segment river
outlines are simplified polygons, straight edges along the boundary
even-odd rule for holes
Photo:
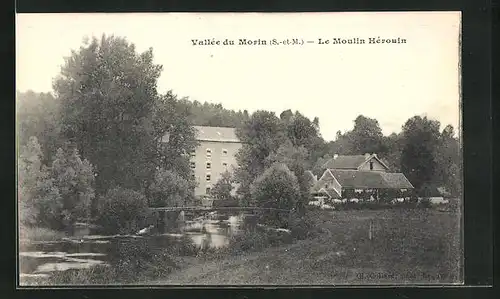
[[[215,212],[210,212],[199,217],[182,219],[174,229],[169,230],[163,234],[151,232],[147,232],[143,235],[100,235],[91,230],[86,229],[78,230],[72,236],[53,241],[23,242],[20,247],[19,260],[20,283],[31,277],[48,277],[55,271],[65,271],[71,269],[84,269],[99,265],[107,265],[113,254],[113,248],[122,244],[127,240],[134,239],[141,239],[153,246],[164,247],[179,240],[184,236],[188,236],[193,243],[200,248],[209,247],[218,248],[228,246],[230,236],[241,233],[243,220],[245,215],[233,215]]]

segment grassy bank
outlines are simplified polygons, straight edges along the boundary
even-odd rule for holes
[[[286,284],[352,284],[451,283],[459,281],[461,257],[459,230],[459,218],[456,213],[439,211],[434,209],[389,209],[381,210],[312,211],[308,214],[315,227],[303,228],[301,235],[293,236],[280,232],[252,230],[232,237],[228,248],[200,250],[187,237],[175,244],[169,244],[160,249],[153,249],[143,240],[132,240],[128,243],[116,244],[114,257],[109,266],[82,270],[55,273],[50,279],[39,283],[55,285],[120,284],[156,284],[160,285],[185,284],[205,285]]]
[[[457,282],[460,278],[460,255],[459,219],[455,213],[445,213],[429,209],[394,209],[390,210],[369,211],[313,212],[316,222],[325,232],[320,236],[277,247],[267,248],[259,252],[251,252],[196,264],[174,272],[164,279],[153,281],[154,284],[327,284],[358,284],[445,283]]]
[[[64,232],[52,230],[47,228],[36,227],[32,227],[20,226],[19,229],[19,237],[20,241],[52,241],[59,240],[66,236]]]

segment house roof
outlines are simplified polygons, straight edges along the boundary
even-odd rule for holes
[[[194,126],[197,132],[197,140],[202,141],[228,142],[234,142],[239,143],[240,141],[236,135],[236,129],[227,127],[218,127],[198,126]]]
[[[402,173],[390,173],[374,171],[362,171],[348,170],[330,169],[331,172],[343,188],[357,188],[361,189],[368,188],[377,188],[400,189],[410,189],[414,187],[411,184]]]
[[[340,155],[335,158],[333,158],[328,161],[324,164],[324,168],[333,169],[351,169],[355,170],[356,169],[363,163],[367,160],[365,156],[363,155]]]
[[[323,166],[323,168],[328,169],[345,169],[358,170],[359,168],[370,160],[373,159],[377,160],[381,165],[387,169],[389,169],[387,165],[378,158],[376,154],[366,154],[364,155],[340,155],[333,158],[326,162]]]

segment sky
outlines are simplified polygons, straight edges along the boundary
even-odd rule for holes
[[[171,90],[177,95],[201,102],[220,103],[227,109],[255,111],[260,109],[274,111],[278,114],[287,109],[300,112],[310,118],[319,117],[322,136],[327,140],[333,140],[337,131],[345,132],[352,129],[354,119],[361,114],[378,120],[384,134],[401,131],[401,127],[408,118],[419,115],[438,120],[443,126],[450,124],[459,130],[459,103],[460,95],[459,48],[460,12],[365,13],[286,13],[140,14],[109,14],[103,13],[81,14],[17,14],[16,19],[16,89],[20,91],[52,92],[52,80],[59,73],[65,57],[71,55],[71,50],[80,48],[85,37],[100,36],[104,34],[125,37],[141,52],[153,47],[154,62],[163,65],[163,71],[158,83],[159,93]],[[194,46],[192,39],[203,40],[208,38],[223,41],[227,39],[237,41],[235,46],[214,45]],[[314,42],[301,45],[270,45],[269,40],[295,39]],[[405,38],[406,43],[393,44],[369,43],[369,38]],[[266,40],[268,45],[238,46],[238,39]],[[333,38],[346,39],[364,39],[366,44],[333,44]],[[330,44],[319,44],[319,39],[330,40]]]

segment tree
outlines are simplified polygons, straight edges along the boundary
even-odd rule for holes
[[[416,189],[418,190],[426,183],[432,183],[436,169],[435,151],[438,145],[440,132],[439,131],[439,122],[434,120],[430,120],[426,117],[414,116],[405,123],[402,130],[401,143],[402,147],[401,160],[401,169]]]
[[[383,142],[384,146],[388,151],[383,155],[382,159],[385,164],[389,167],[391,171],[396,172],[401,172],[401,138],[398,134],[392,133],[391,135],[383,137]]]
[[[286,129],[286,133],[293,146],[298,147],[303,147],[308,150],[307,162],[311,165],[320,157],[324,155],[325,144],[323,139],[320,135],[319,128],[319,120],[317,117],[312,121],[298,112],[292,115],[290,110],[282,112],[281,117],[283,124]]]
[[[308,156],[308,152],[306,148],[302,146],[298,147],[295,146],[289,141],[284,144],[274,153],[270,154],[267,160],[269,165],[276,165],[276,163],[285,165],[293,174],[296,178],[299,189],[299,199],[295,207],[301,214],[305,213],[305,207],[310,198],[310,188],[312,183],[310,176],[307,176],[305,172],[309,169],[309,163],[307,162]]]
[[[194,192],[195,181],[190,177],[192,172],[189,162],[189,155],[198,145],[196,138],[196,131],[191,125],[189,119],[191,115],[189,103],[186,99],[179,99],[170,91],[165,95],[159,97],[157,101],[153,121],[154,155],[147,160],[154,162],[155,169],[169,170],[188,182],[189,187],[189,191]],[[148,181],[153,182],[157,176]],[[157,170],[152,174],[157,175]]]
[[[455,137],[454,127],[448,124],[443,130],[440,136],[437,148],[435,152],[436,170],[435,180],[443,186],[453,195],[459,195],[461,188],[461,158],[459,141]]]
[[[313,174],[318,176],[319,179],[323,174],[326,169],[324,166],[326,162],[330,161],[334,157],[330,154],[326,154],[318,159],[313,166],[312,170]]]
[[[216,183],[210,191],[211,195],[217,199],[227,200],[232,198],[231,192],[233,188],[233,181],[231,173],[230,172],[226,171],[222,173],[221,177]]]
[[[84,159],[82,160],[76,147],[71,144],[67,144],[64,149],[60,148],[58,149],[51,167],[51,176],[54,180],[54,184],[60,192],[62,205],[61,216],[61,221],[64,226],[71,228],[78,219],[85,219],[89,217],[91,213],[92,202],[95,197],[93,185],[95,177],[92,166],[88,160]]]
[[[59,120],[59,102],[49,93],[36,93],[32,91],[25,92],[17,92],[16,97],[17,131],[18,145],[23,146],[29,142],[30,137],[36,137],[40,144],[42,153],[41,162],[47,165],[51,161],[52,157],[60,143],[59,136],[60,127]]]
[[[83,156],[89,159],[96,167],[99,175],[96,180],[96,186],[99,191],[104,191],[114,185],[118,184],[135,189],[142,189],[144,181],[151,178],[154,168],[147,162],[151,155],[150,151],[155,150],[152,126],[152,116],[158,96],[156,86],[163,66],[153,64],[152,48],[141,54],[136,53],[135,46],[123,38],[103,35],[100,40],[94,37],[67,58],[60,74],[54,82],[54,91],[60,101],[62,132],[63,138],[75,142]]]
[[[368,118],[360,114],[354,121],[354,127],[351,133],[351,137],[352,147],[353,152],[360,154],[367,153],[384,153],[386,150],[383,144],[383,136],[382,131],[377,120],[375,119]]]
[[[252,199],[256,205],[261,207],[291,210],[296,207],[297,202],[300,200],[300,188],[297,178],[284,163],[276,163],[269,168],[252,183],[251,188]],[[273,211],[271,212],[264,213],[263,217],[263,221],[281,226],[283,226],[287,224],[289,213]]]
[[[24,147],[21,148],[20,155],[18,161],[18,207],[21,225],[35,226],[35,225],[52,228],[57,228],[58,224],[58,218],[61,213],[62,208],[61,197],[58,190],[50,176],[49,171],[41,162],[42,153],[41,148],[36,137],[32,136]]]
[[[100,212],[97,219],[97,223],[107,230],[110,233],[120,233],[124,234],[137,232],[139,229],[143,228],[146,222],[147,210],[148,206],[145,196],[139,192],[132,190],[119,187],[109,189],[104,197],[101,198],[99,202],[99,210]]]
[[[264,172],[268,165],[266,159],[271,153],[277,150],[282,143],[287,139],[280,120],[273,112],[263,111],[257,111],[251,115],[250,119],[244,123],[242,127],[237,129],[236,133],[243,145],[236,156],[239,167],[236,172],[236,179],[241,184],[238,192],[244,195],[248,195],[250,185],[255,178]]]
[[[194,187],[190,185],[190,181],[187,180],[180,175],[173,171],[160,168],[156,173],[154,182],[151,186],[151,201],[149,204],[156,207],[164,207],[183,206],[191,197],[192,193],[190,191]]]

